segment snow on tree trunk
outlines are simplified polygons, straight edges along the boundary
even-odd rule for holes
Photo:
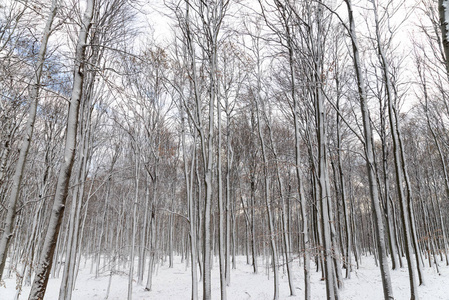
[[[223,192],[222,160],[222,139],[221,116],[221,102],[219,97],[217,97],[217,129],[218,133],[217,150],[217,171],[218,191],[219,225],[219,259],[220,277],[220,281],[221,299],[223,300],[227,299],[226,288],[227,288],[226,279],[226,263],[225,226],[224,228],[225,214]]]
[[[59,174],[53,206],[43,246],[41,252],[40,259],[29,297],[29,300],[40,300],[44,298],[45,293],[51,269],[58,236],[61,224],[66,201],[68,194],[68,187],[75,156],[78,121],[79,110],[83,87],[86,46],[89,31],[92,25],[92,21],[94,10],[94,0],[88,0],[82,23],[76,48],[75,59],[74,78],[72,92],[70,101],[64,154],[64,159]]]
[[[305,295],[304,300],[311,300],[310,274],[310,249],[307,206],[307,202],[303,188],[303,177],[301,173],[301,148],[300,141],[301,141],[298,115],[299,117],[299,106],[295,87],[296,83],[296,79],[294,67],[293,47],[290,34],[288,34],[287,38],[289,57],[289,63],[291,82],[291,99],[293,103],[292,110],[294,126],[295,146],[295,167],[298,191],[301,208],[301,218],[302,222],[301,226],[302,246],[303,255],[304,285],[305,289],[304,294]]]
[[[9,245],[13,235],[17,204],[28,154],[33,135],[39,96],[40,83],[47,50],[48,41],[52,32],[51,28],[58,8],[56,0],[52,0],[51,7],[43,34],[35,68],[35,74],[33,79],[33,83],[30,87],[30,98],[31,104],[29,110],[28,118],[26,126],[26,131],[20,149],[19,158],[15,169],[12,186],[7,206],[7,213],[3,223],[3,230],[0,242],[0,280],[2,279]],[[0,170],[2,173],[4,169],[3,162]],[[3,153],[6,157],[7,151]],[[0,176],[0,183],[2,178]]]
[[[390,273],[386,253],[386,249],[384,229],[383,218],[378,191],[378,187],[375,174],[374,151],[370,114],[368,109],[364,78],[362,72],[361,60],[360,60],[354,20],[351,0],[345,0],[348,11],[350,25],[349,32],[352,44],[354,66],[356,75],[360,101],[363,125],[364,135],[366,162],[369,182],[375,229],[377,241],[377,246],[379,254],[381,277],[383,286],[384,296],[385,299],[394,299]]]
[[[415,253],[418,270],[419,279],[421,283],[423,282],[420,264],[420,252],[416,237],[414,227],[414,219],[412,214],[413,210],[411,199],[411,190],[407,193],[409,201],[405,198],[403,185],[404,179],[408,184],[408,177],[406,169],[406,162],[403,156],[403,149],[401,149],[400,130],[397,121],[392,89],[393,89],[392,83],[390,77],[389,65],[384,50],[381,39],[380,26],[378,18],[377,5],[373,0],[373,10],[375,18],[377,48],[378,52],[378,56],[382,69],[383,78],[385,86],[388,106],[388,112],[390,124],[390,130],[393,143],[393,150],[396,175],[397,190],[402,210],[405,244],[409,275],[411,294],[411,299],[418,299],[418,294],[416,280],[415,260],[412,256],[413,251],[412,246],[412,242],[414,242],[415,248]]]
[[[182,108],[183,104],[180,105],[181,109],[182,141],[181,139],[184,167],[184,176],[186,183],[186,195],[188,203],[189,228],[190,232],[189,237],[191,252],[191,282],[191,300],[198,300],[198,286],[197,263],[198,259],[197,254],[197,239],[195,211],[193,195],[193,183],[194,179],[193,177],[194,171],[195,157],[195,153],[196,152],[192,151],[190,172],[189,170],[186,152],[187,152],[187,148],[185,138],[185,133],[186,129],[185,127],[184,112]],[[196,139],[197,135],[195,133],[194,138],[194,146],[196,143]]]
[[[136,144],[135,161],[135,195],[133,205],[132,225],[131,242],[130,264],[128,278],[128,300],[132,300],[133,281],[134,273],[134,268],[136,240],[137,224],[138,220],[137,219],[137,212],[139,196],[139,182],[140,174],[139,170],[140,164],[139,158],[140,154]]]
[[[276,174],[277,179],[279,187],[279,197],[281,201],[281,220],[283,236],[284,253],[285,259],[285,264],[287,268],[287,273],[289,284],[290,296],[296,296],[292,267],[290,251],[288,221],[288,215],[284,192],[285,188],[280,169],[278,155],[275,142],[274,142],[272,129],[269,120],[264,112],[264,117],[266,121],[268,129],[270,142],[274,158]]]
[[[445,60],[446,70],[449,77],[449,0],[439,0],[438,3],[440,19],[440,23],[442,38],[443,45],[445,57]]]
[[[275,229],[273,221],[273,211],[271,206],[270,191],[269,165],[267,154],[265,142],[262,125],[261,114],[262,114],[261,110],[263,110],[262,103],[263,101],[260,96],[261,90],[261,76],[260,59],[258,56],[257,72],[256,76],[257,76],[256,96],[254,100],[256,108],[258,135],[260,143],[261,148],[264,174],[264,183],[265,203],[267,211],[270,247],[271,249],[271,263],[273,268],[274,278],[274,283],[273,299],[275,300],[279,299],[279,274],[277,260],[277,249],[275,237]]]

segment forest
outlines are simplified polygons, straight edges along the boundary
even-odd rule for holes
[[[448,286],[449,273],[449,0],[82,0],[4,0],[0,7],[0,299],[205,299],[366,299],[349,296],[352,281],[362,280],[376,289],[369,299],[448,299],[447,292],[432,293],[425,286]],[[159,275],[179,266],[171,277],[184,273],[188,284],[181,297],[155,293],[155,289],[177,290],[177,284],[157,280]],[[241,282],[242,267],[253,285],[266,285],[270,293],[264,297],[234,290]],[[97,285],[105,284],[98,294],[81,296],[83,274]],[[373,263],[372,277],[359,278],[368,262]],[[117,282],[124,282],[121,294],[113,291]],[[402,273],[405,284],[399,290],[396,281]]]

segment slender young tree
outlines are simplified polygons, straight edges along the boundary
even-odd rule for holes
[[[364,138],[364,143],[365,157],[368,175],[372,208],[373,211],[374,225],[376,236],[376,241],[379,257],[381,275],[385,300],[394,299],[390,273],[388,264],[385,238],[384,227],[377,182],[376,177],[376,172],[374,160],[374,153],[373,136],[369,110],[367,100],[367,96],[365,84],[365,79],[362,70],[362,63],[360,57],[354,18],[354,14],[351,0],[345,0],[347,7],[349,18],[349,27],[348,29],[351,41],[352,47],[354,67],[355,70],[362,117]],[[412,300],[414,296],[416,291],[412,291]]]
[[[376,30],[377,51],[382,70],[382,74],[385,85],[386,95],[387,99],[389,120],[391,135],[393,142],[393,151],[395,164],[396,178],[396,187],[403,212],[403,223],[406,240],[409,239],[410,245],[405,245],[410,248],[413,244],[416,260],[416,264],[418,268],[418,276],[420,285],[424,283],[421,267],[421,255],[416,235],[415,222],[413,215],[413,206],[410,185],[407,170],[407,163],[404,157],[404,149],[403,149],[398,121],[397,110],[394,103],[393,86],[390,76],[390,66],[381,40],[380,25],[378,14],[377,2],[373,0],[373,8]],[[415,264],[415,260],[411,255],[413,252],[412,248],[406,250],[407,257],[409,268],[409,272],[416,277],[414,268]],[[402,183],[405,182],[406,188]]]
[[[181,28],[186,39],[186,45],[190,63],[190,70],[193,76],[192,77],[194,104],[194,110],[187,110],[188,114],[198,131],[202,160],[205,191],[205,197],[202,223],[203,235],[203,245],[202,249],[203,267],[202,277],[203,281],[203,299],[207,300],[211,299],[211,255],[212,243],[211,218],[213,182],[213,174],[215,123],[215,107],[217,103],[218,91],[218,56],[219,38],[221,27],[229,5],[229,1],[225,0],[221,0],[216,2],[206,3],[203,1],[192,1],[186,0],[186,7],[185,14],[181,16]],[[197,69],[197,60],[196,53],[197,47],[201,47],[207,66],[207,70],[208,90],[206,107],[207,111],[204,110],[203,96],[200,90],[201,81]],[[225,296],[226,283],[221,275],[221,296]],[[199,46],[194,42],[199,41]]]
[[[297,75],[295,60],[295,43],[294,28],[292,18],[297,15],[294,11],[294,7],[283,3],[277,0],[276,4],[281,14],[285,32],[286,46],[288,53],[288,62],[290,81],[290,100],[293,105],[291,105],[294,126],[295,146],[295,167],[297,183],[297,189],[301,207],[301,217],[302,223],[300,228],[302,239],[302,249],[301,249],[303,260],[304,282],[305,289],[304,294],[306,300],[311,300],[310,274],[310,246],[309,235],[308,212],[308,206],[303,186],[304,181],[301,168],[301,161],[302,157],[301,148],[301,140],[299,120],[299,100],[296,84],[297,86]]]
[[[256,107],[256,111],[258,128],[258,134],[260,142],[262,155],[263,159],[264,168],[264,191],[265,203],[267,211],[268,224],[269,234],[269,238],[271,249],[271,264],[273,268],[274,276],[274,292],[273,299],[275,300],[279,299],[279,269],[277,261],[277,247],[275,239],[274,214],[271,201],[270,190],[269,165],[267,149],[263,132],[262,118],[261,105],[262,99],[260,99],[260,95],[256,94],[254,99]],[[256,93],[260,93],[259,88]],[[257,86],[260,88],[260,85]]]

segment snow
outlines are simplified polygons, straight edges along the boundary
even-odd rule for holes
[[[144,286],[134,285],[133,290],[133,299],[190,299],[191,292],[190,271],[179,257],[175,257],[175,263],[173,268],[168,268],[168,262],[157,268],[152,291],[145,291]],[[251,266],[246,264],[246,258],[242,256],[237,258],[237,269],[231,272],[231,284],[228,288],[228,299],[255,299],[259,300],[272,299],[273,283],[273,277],[271,271],[268,278],[266,271],[266,262],[259,258],[259,274],[253,274]],[[344,280],[344,288],[340,291],[342,299],[356,300],[383,299],[380,271],[375,265],[374,257],[362,257],[362,263],[359,270],[354,267],[350,280]],[[93,274],[89,274],[90,264],[83,261],[80,266],[85,266],[79,273],[72,299],[93,300],[105,298],[109,277],[106,273],[95,279]],[[420,286],[418,290],[420,299],[426,300],[449,299],[448,287],[449,283],[449,267],[440,262],[440,275],[437,274],[435,267],[429,268],[427,264],[424,269],[426,286]],[[290,297],[286,272],[280,267],[281,276],[280,289],[280,299],[304,299],[303,275],[301,266],[296,260],[293,265],[294,269],[296,289],[296,297]],[[409,299],[408,273],[406,267],[395,271],[391,271],[395,300],[401,300]],[[124,273],[113,276],[109,299],[116,300],[127,299],[128,276]],[[311,277],[312,299],[326,299],[325,288],[325,282],[321,280],[321,272],[316,272],[314,268]],[[0,300],[14,299],[15,292],[15,278],[5,279],[5,286],[0,286]],[[214,257],[214,268],[212,272],[212,293],[213,299],[220,299],[218,259]],[[49,300],[58,299],[60,279],[50,278],[45,298]],[[21,298],[26,300],[31,287],[24,287]],[[202,295],[201,282],[198,286],[200,300]]]

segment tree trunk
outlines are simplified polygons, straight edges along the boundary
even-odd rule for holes
[[[393,101],[393,87],[390,79],[389,66],[381,42],[381,38],[376,4],[373,0],[373,11],[375,16],[376,32],[376,36],[378,55],[381,64],[386,93],[388,104],[388,110],[391,134],[393,142],[393,147],[396,176],[396,181],[399,200],[401,203],[406,252],[409,271],[409,277],[411,293],[411,299],[418,299],[418,294],[416,280],[414,260],[412,256],[412,242],[414,242],[420,282],[422,282],[419,247],[417,243],[414,227],[414,220],[412,215],[413,209],[411,199],[411,190],[408,188],[408,202],[405,198],[403,187],[404,179],[407,183],[406,184],[408,187],[408,176],[406,172],[406,162],[403,156],[403,150],[401,146],[400,133],[398,126],[396,114]]]
[[[439,13],[440,17],[440,26],[441,30],[443,47],[445,56],[444,58],[446,69],[446,71],[449,77],[449,0],[438,0]]]
[[[128,292],[127,299],[132,300],[133,281],[134,271],[135,249],[136,242],[137,222],[138,222],[137,217],[137,211],[139,196],[139,186],[140,170],[139,157],[140,153],[138,153],[137,146],[136,144],[135,159],[135,195],[133,203],[132,227],[131,240],[130,264],[128,278]]]
[[[186,184],[186,195],[188,203],[189,227],[190,252],[191,260],[191,300],[198,300],[198,286],[197,263],[197,247],[195,207],[194,203],[193,192],[194,171],[195,157],[195,149],[192,150],[190,172],[189,170],[187,158],[187,147],[185,139],[185,133],[186,129],[185,126],[183,105],[181,103],[181,120],[182,128],[181,137],[184,168],[184,176]],[[197,136],[195,132],[194,136],[193,145],[196,145]]]
[[[381,209],[375,172],[374,155],[374,150],[370,115],[367,104],[367,98],[365,89],[365,85],[359,53],[352,7],[351,0],[345,0],[347,6],[350,23],[349,32],[352,44],[354,66],[356,74],[360,101],[363,124],[366,160],[373,214],[375,225],[376,238],[379,255],[381,275],[385,300],[394,299],[390,273],[386,253],[386,248],[384,230],[383,217]]]
[[[29,298],[29,300],[38,300],[43,299],[46,289],[53,260],[54,253],[68,193],[68,187],[73,164],[75,156],[78,121],[79,110],[83,87],[86,45],[89,31],[92,25],[92,21],[94,10],[94,0],[88,0],[85,13],[83,18],[75,55],[75,70],[73,88],[70,102],[65,145],[64,158],[59,174],[53,206],[40,260],[32,287]]]
[[[288,41],[289,61],[291,85],[291,94],[293,105],[293,112],[292,110],[295,136],[295,167],[298,193],[301,207],[301,233],[302,241],[300,250],[303,252],[303,263],[305,294],[305,300],[311,300],[310,271],[310,247],[308,221],[307,203],[303,188],[303,180],[301,172],[301,155],[300,142],[299,115],[299,106],[296,94],[296,81],[293,56],[293,44],[292,46],[289,38]]]
[[[218,133],[217,152],[217,166],[218,196],[218,202],[219,216],[218,220],[219,242],[218,249],[219,247],[219,258],[220,280],[221,300],[227,300],[226,289],[227,286],[226,281],[226,245],[224,221],[225,221],[225,205],[223,197],[223,187],[222,164],[222,139],[221,116],[221,103],[219,98],[217,96],[217,129]]]
[[[19,158],[15,168],[12,186],[7,206],[7,213],[2,226],[3,231],[0,241],[0,280],[2,279],[5,266],[8,249],[13,234],[16,214],[17,203],[19,199],[19,195],[28,154],[33,135],[39,96],[40,83],[46,56],[48,41],[52,32],[52,24],[58,8],[57,1],[53,0],[51,3],[51,7],[43,33],[40,47],[35,68],[35,74],[33,79],[33,83],[30,88],[30,105],[24,138],[20,147]],[[2,160],[1,170],[3,175],[4,168]],[[8,146],[4,153],[6,159]],[[0,184],[3,176],[0,173]]]
[[[273,152],[277,179],[279,188],[279,195],[281,202],[281,227],[280,232],[283,232],[283,246],[284,250],[285,264],[287,268],[287,273],[289,284],[290,296],[295,296],[295,288],[293,274],[292,265],[292,261],[290,253],[289,235],[288,220],[288,215],[284,191],[285,189],[283,180],[281,176],[278,155],[275,143],[274,144],[272,129],[268,119],[266,115],[264,114],[268,129],[272,151]]]
[[[260,111],[264,109],[260,107],[259,101],[262,102],[259,95],[261,89],[260,74],[261,76],[260,67],[260,61],[258,61],[257,86],[256,98],[254,100],[256,107],[257,124],[258,128],[258,134],[261,146],[264,169],[264,182],[265,202],[267,211],[269,234],[269,240],[270,240],[272,264],[274,276],[274,292],[273,299],[275,300],[279,299],[279,274],[277,260],[277,248],[275,238],[275,230],[273,222],[273,214],[271,206],[269,176],[269,168],[268,164],[269,164],[266,151],[266,148],[261,121]]]

